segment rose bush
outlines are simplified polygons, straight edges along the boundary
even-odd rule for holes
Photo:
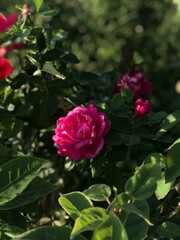
[[[62,117],[57,120],[57,127],[55,131],[55,135],[53,137],[54,142],[58,145],[58,154],[65,157],[69,157],[74,160],[77,160],[81,158],[85,158],[89,159],[91,158],[95,158],[100,151],[103,147],[104,141],[103,137],[107,134],[110,128],[110,122],[103,113],[99,112],[93,104],[89,104],[86,108],[78,106],[68,113],[66,117]]]
[[[152,112],[144,117],[149,112],[151,107],[149,101],[137,96],[152,92],[151,85],[142,73],[129,75],[119,88],[117,94],[111,94],[115,85],[114,81],[117,77],[117,70],[112,72],[95,74],[90,72],[76,70],[72,65],[79,63],[79,59],[71,52],[66,33],[61,27],[60,17],[63,11],[57,13],[45,1],[33,0],[30,5],[15,6],[20,10],[21,18],[11,30],[1,35],[0,50],[0,59],[5,58],[7,52],[15,70],[13,74],[0,83],[0,219],[0,235],[3,240],[27,239],[32,240],[42,239],[47,240],[52,239],[93,240],[104,239],[115,240],[180,239],[179,212],[180,142],[179,135],[180,109],[167,114],[162,104],[160,112]],[[128,58],[128,53],[127,58],[121,61],[127,64],[124,69],[118,69],[118,73],[125,72],[132,73],[133,59]],[[27,46],[23,51],[19,51],[15,57],[9,51],[22,48],[21,41]],[[150,100],[155,103],[156,91]],[[102,107],[102,112],[97,110],[96,105]],[[58,156],[54,141],[58,148]],[[6,69],[2,67],[1,74]]]
[[[144,72],[137,72],[132,74],[128,73],[125,74],[120,77],[116,86],[114,90],[114,93],[116,93],[120,92],[121,88],[123,87],[131,90],[134,96],[134,99],[137,99],[147,95],[151,93],[152,91],[152,86],[150,82],[148,80],[143,73]]]

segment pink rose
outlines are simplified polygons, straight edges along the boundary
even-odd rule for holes
[[[134,96],[134,99],[138,99],[139,98],[147,95],[151,93],[152,91],[152,86],[150,82],[148,80],[144,75],[142,72],[138,72],[134,74],[130,74],[128,73],[120,77],[118,82],[114,90],[114,93],[116,93],[120,92],[122,86],[123,87],[131,90]]]
[[[11,26],[15,24],[18,18],[18,15],[14,13],[12,14],[7,18],[1,13],[0,14],[0,33],[2,33],[8,30]]]
[[[140,98],[138,99],[137,99],[135,103],[136,103],[135,114],[136,117],[141,117],[147,114],[151,109],[150,103],[149,100]]]
[[[54,142],[58,145],[58,154],[65,157],[69,157],[74,160],[77,160],[81,158],[86,158],[88,159],[96,157],[102,149],[104,145],[104,141],[103,137],[107,134],[110,128],[110,122],[103,113],[99,112],[93,104],[90,104],[86,107],[82,107],[78,106],[68,113],[67,116],[59,118],[57,121],[57,126],[55,131],[55,135],[53,137]]]

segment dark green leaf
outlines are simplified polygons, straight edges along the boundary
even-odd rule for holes
[[[45,61],[53,61],[59,58],[61,53],[61,50],[55,48],[55,49],[50,50],[46,52],[46,53],[42,55],[42,60]]]
[[[120,145],[124,143],[124,139],[122,137],[122,133],[120,133],[116,131],[111,130],[105,138],[105,143],[113,146]]]
[[[18,108],[17,108],[16,112],[16,116],[19,117],[28,117],[32,116],[32,115],[34,112],[34,107],[31,105],[33,104],[27,103],[22,105]]]
[[[121,94],[122,98],[126,101],[124,102],[131,103],[134,97],[131,90],[130,90],[126,88],[123,88],[122,86],[121,90]]]
[[[110,102],[111,106],[111,108],[115,110],[116,110],[121,107],[124,103],[124,102],[121,95],[120,94],[116,94],[116,96],[115,94],[111,100],[111,104]]]
[[[127,232],[129,240],[134,239],[132,240],[136,240],[145,239],[147,235],[148,225],[144,220],[144,219],[136,214],[132,213],[130,213],[127,217],[125,224],[125,228]],[[149,208],[147,202],[143,200],[136,200],[133,204],[136,208],[142,212],[145,216],[149,217]]]
[[[79,60],[74,54],[70,53],[66,55],[61,58],[62,61],[66,63],[78,64],[80,61]]]
[[[171,238],[176,238],[180,237],[180,226],[177,224],[172,222],[166,221],[168,222],[164,222],[156,228],[157,232],[161,237],[168,238],[168,239]]]
[[[36,200],[37,199],[41,198],[51,192],[58,188],[54,185],[50,183],[49,183],[42,179],[38,177],[37,177],[24,189],[26,190],[22,191],[20,195],[16,197],[12,200],[2,206],[0,206],[0,210],[11,209],[23,206]]]
[[[175,144],[172,148],[171,146],[171,148],[167,155],[167,160],[165,176],[167,182],[170,182],[174,180],[178,177],[180,176],[180,143]]]
[[[18,157],[1,166],[0,169],[0,177],[1,181],[0,182],[0,196],[1,194],[0,202],[0,206],[2,207],[22,193],[28,185],[36,176],[38,172],[45,162],[43,159],[32,157]]]

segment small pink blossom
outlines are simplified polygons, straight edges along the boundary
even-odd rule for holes
[[[102,149],[104,145],[104,141],[103,137],[109,132],[110,128],[110,122],[103,113],[99,112],[93,104],[89,104],[87,107],[83,107],[79,106],[75,108],[67,114],[67,116],[59,118],[57,121],[57,125],[56,127],[55,134],[53,137],[54,142],[58,145],[58,154],[65,157],[69,157],[74,160],[77,160],[81,158],[87,158],[85,159],[95,158],[99,153]]]
[[[139,98],[147,95],[151,93],[152,91],[152,86],[150,82],[148,80],[144,75],[142,72],[138,72],[134,74],[130,74],[128,73],[120,77],[118,82],[114,90],[114,93],[116,93],[120,92],[121,88],[123,87],[131,90],[134,96],[134,99],[138,99]]]
[[[9,77],[13,70],[11,65],[8,59],[4,58],[1,58],[0,61],[0,80],[5,79],[3,78]]]
[[[140,98],[138,99],[137,99],[135,103],[136,103],[135,114],[136,117],[141,117],[145,115],[150,112],[151,108],[149,100]]]
[[[12,14],[7,18],[1,13],[0,14],[0,33],[2,33],[8,30],[11,26],[15,24],[18,18],[17,14],[14,13]]]
[[[27,4],[24,4],[23,6],[22,15],[24,24],[28,16],[32,14],[33,11],[28,8]]]

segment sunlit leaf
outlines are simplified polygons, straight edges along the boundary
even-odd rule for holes
[[[128,240],[128,237],[125,229],[119,218],[112,212],[110,212],[109,216],[101,223],[95,231],[93,235],[93,236],[92,240],[99,240],[103,239],[110,240],[120,240],[120,239],[124,240]]]
[[[111,196],[111,191],[110,187],[104,184],[96,184],[89,187],[89,188],[83,191],[83,193],[87,196],[92,200],[97,201],[104,201],[109,198],[110,194]]]
[[[45,63],[42,70],[43,71],[55,76],[58,78],[62,79],[63,81],[65,78],[65,76],[58,71],[56,69],[53,65],[49,63]]]
[[[95,230],[98,226],[99,225],[101,224],[103,220],[107,218],[107,213],[105,209],[97,207],[92,207],[90,208],[84,209],[80,214],[78,218],[76,219],[73,230],[72,231],[71,237],[73,238],[79,234],[86,231],[91,231]]]
[[[158,132],[157,131],[156,136],[157,138],[160,137],[160,136],[168,131],[180,122],[180,110],[177,110],[171,114],[168,115],[163,121]]]
[[[81,211],[84,209],[92,207],[93,205],[89,197],[88,197],[84,194],[80,192],[74,192],[66,194],[65,194],[60,197],[59,199],[59,203],[63,208],[74,220],[79,216]]]
[[[42,5],[44,1],[42,0],[33,0],[35,4],[37,12],[38,10],[39,12],[39,10]]]

